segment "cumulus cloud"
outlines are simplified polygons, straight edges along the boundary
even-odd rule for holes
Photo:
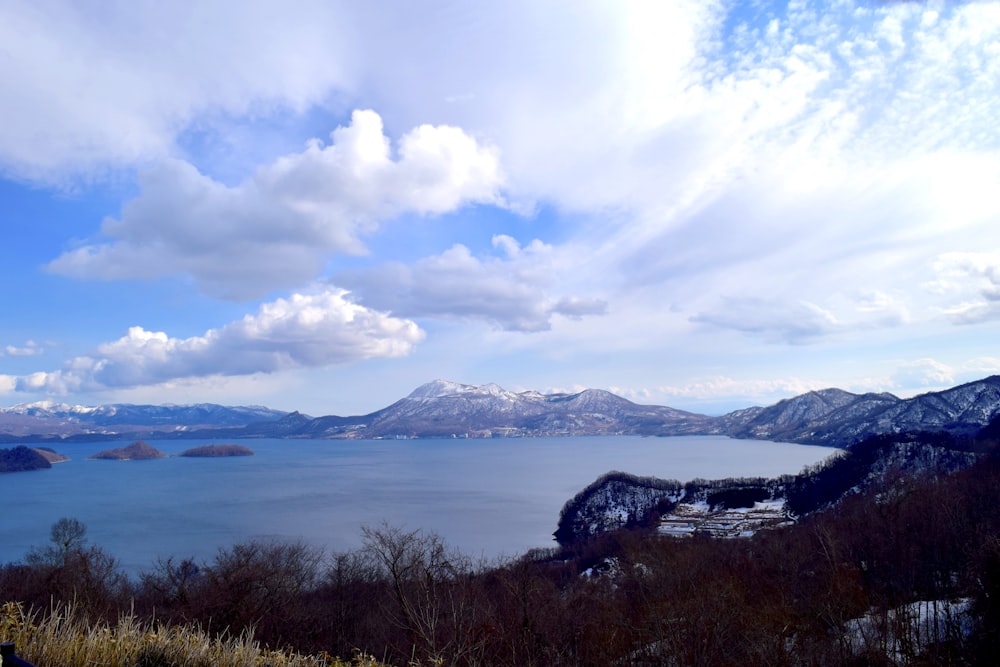
[[[189,276],[206,294],[239,300],[261,297],[273,290],[296,287],[315,277],[332,254],[365,252],[360,237],[375,230],[380,221],[406,212],[441,214],[471,202],[500,203],[498,189],[502,182],[497,153],[455,127],[423,125],[402,136],[395,160],[378,114],[372,111],[354,111],[351,125],[334,130],[329,146],[313,140],[303,152],[278,159],[238,186],[229,187],[204,175],[189,163],[171,159],[144,173],[141,179],[142,195],[126,204],[120,219],[106,219],[101,230],[110,241],[83,245],[48,263],[48,270],[71,277],[109,280],[145,278],[176,274]]]
[[[364,359],[401,357],[409,353],[424,335],[415,323],[370,310],[350,301],[345,291],[332,289],[311,294],[297,294],[262,305],[256,313],[199,336],[181,339],[133,326],[122,338],[98,346],[92,355],[71,359],[60,371],[35,373],[17,378],[16,387],[19,391],[61,393],[134,387],[161,383],[184,378],[215,375],[231,376],[343,364]]]
[[[535,240],[522,248],[515,239],[505,235],[496,235],[492,244],[504,256],[475,257],[465,245],[457,244],[440,254],[419,260],[413,264],[391,263],[363,272],[346,272],[335,277],[338,282],[347,286],[366,304],[406,317],[423,317],[484,320],[501,329],[528,332],[549,330],[554,315],[577,319],[584,316],[605,314],[607,303],[599,298],[570,295],[554,297],[548,293],[554,281],[554,247]]]

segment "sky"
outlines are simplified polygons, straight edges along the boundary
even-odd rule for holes
[[[744,1],[513,0],[497,3],[380,1],[202,2],[6,0],[0,14],[0,405],[34,402],[264,405],[318,416],[366,414],[435,379],[555,393],[601,387],[637,402],[716,414],[828,387],[911,396],[1000,373],[1000,2]]]

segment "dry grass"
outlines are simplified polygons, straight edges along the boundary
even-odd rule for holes
[[[140,622],[131,616],[122,616],[115,625],[87,623],[71,606],[58,608],[43,616],[25,611],[20,604],[9,602],[0,607],[0,642],[15,642],[18,656],[36,665],[67,667],[207,667],[384,667],[370,656],[360,655],[348,662],[327,655],[305,656],[289,651],[276,651],[263,648],[249,636],[214,638],[200,629],[186,626],[151,626]]]

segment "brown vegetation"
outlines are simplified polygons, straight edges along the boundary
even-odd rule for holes
[[[286,649],[277,650],[262,648],[248,633],[238,636],[213,636],[196,627],[172,626],[142,622],[133,615],[126,614],[111,622],[91,622],[79,614],[79,607],[71,605],[57,607],[43,617],[25,610],[22,605],[10,602],[0,605],[0,636],[14,644],[19,657],[37,665],[57,665],[61,667],[155,667],[175,666],[194,667],[371,667],[381,667],[374,658],[359,653],[349,662],[339,660],[327,655],[305,656]]]

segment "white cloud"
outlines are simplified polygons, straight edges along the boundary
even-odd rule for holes
[[[966,372],[973,372],[977,374],[987,373],[990,374],[1000,373],[1000,358],[994,357],[977,357],[966,361],[962,366],[962,370]]]
[[[301,110],[326,100],[334,88],[352,85],[350,29],[343,28],[338,40],[332,38],[330,26],[345,26],[329,3],[304,0],[291,8],[271,3],[189,3],[109,2],[98,5],[46,4],[13,0],[0,6],[0,89],[7,91],[0,113],[0,173],[50,182],[89,176],[96,170],[143,162],[177,153],[175,138],[195,120],[205,115],[266,115],[280,109]]]
[[[190,163],[169,160],[141,176],[142,195],[126,204],[120,220],[106,219],[101,231],[112,241],[85,245],[60,256],[48,265],[50,271],[73,277],[115,280],[178,274],[189,276],[208,294],[239,300],[260,297],[274,290],[297,287],[316,277],[331,254],[365,252],[360,236],[374,231],[380,221],[406,212],[441,214],[471,202],[500,203],[498,189],[502,183],[497,154],[453,126],[421,126],[400,138],[398,159],[394,159],[378,113],[356,110],[350,126],[336,129],[328,146],[313,140],[302,153],[286,156],[258,170],[252,179],[231,188],[199,173]]]
[[[14,2],[1,8],[0,54],[0,89],[12,91],[1,111],[0,170],[19,178],[53,179],[102,165],[145,165],[141,195],[104,227],[105,235],[62,255],[50,267],[68,276],[116,279],[182,274],[208,294],[243,299],[296,289],[328,271],[330,256],[390,246],[369,242],[386,219],[408,212],[436,215],[474,201],[539,210],[537,221],[494,219],[495,250],[481,252],[467,236],[442,241],[411,266],[374,256],[372,267],[333,277],[353,288],[357,302],[404,317],[438,318],[434,332],[454,334],[451,358],[481,359],[483,327],[454,333],[471,320],[505,330],[550,331],[538,337],[485,333],[529,359],[573,358],[573,366],[615,365],[629,351],[645,373],[669,374],[673,361],[722,342],[733,347],[700,358],[728,358],[720,373],[741,376],[731,365],[796,355],[780,373],[791,376],[805,363],[838,365],[845,358],[892,389],[895,364],[884,356],[935,357],[964,373],[961,360],[917,347],[946,329],[968,355],[989,355],[988,326],[948,327],[946,321],[981,325],[995,320],[998,286],[984,250],[1000,246],[1000,205],[993,191],[1000,180],[1000,4],[991,2],[672,3],[513,3],[297,4],[294,9],[169,6],[134,10],[126,3],[93,16]],[[360,113],[326,145],[317,142],[283,159],[259,146],[261,125],[287,143],[310,135],[274,127],[287,117],[304,127],[357,106],[376,109],[398,141],[390,143],[374,113]],[[240,168],[218,169],[215,155],[181,155],[176,137],[201,131],[224,134],[229,125],[244,123],[252,145],[227,144]],[[207,23],[202,12],[228,14],[224,37]],[[812,342],[807,351],[758,345]],[[908,375],[917,383],[936,371],[922,366]],[[248,176],[246,165],[256,154],[262,166]],[[567,320],[608,310],[614,317]],[[507,235],[541,239],[523,247]]]
[[[797,395],[825,388],[829,385],[819,381],[796,378],[761,379],[738,379],[722,375],[697,378],[685,385],[665,385],[641,389],[612,387],[611,391],[638,401],[648,401],[654,398],[669,401],[674,398],[719,400],[721,399],[744,398],[757,401]]]
[[[61,371],[35,373],[18,378],[16,386],[19,391],[62,393],[136,387],[195,377],[216,375],[235,376],[343,364],[366,359],[399,357],[408,354],[424,335],[415,323],[370,310],[348,300],[344,290],[329,290],[310,294],[297,294],[262,305],[256,313],[199,336],[180,339],[134,326],[118,340],[100,345],[91,356],[72,358]]]
[[[699,313],[691,318],[694,323],[735,330],[748,334],[761,336],[767,342],[806,343],[845,328],[832,313],[815,304],[803,301],[790,303],[760,299],[739,299],[723,297],[720,304],[713,310]]]
[[[946,364],[930,358],[923,358],[899,364],[893,376],[892,380],[895,386],[907,388],[922,387],[946,387],[955,384],[955,369]]]
[[[506,256],[478,258],[464,245],[456,244],[441,254],[419,260],[412,265],[393,263],[376,267],[368,271],[344,273],[335,277],[336,281],[349,287],[364,303],[405,317],[485,320],[502,329],[527,332],[549,330],[554,314],[575,319],[583,316],[604,314],[608,305],[599,297],[553,296],[549,293],[556,278],[556,252],[553,247],[536,240],[522,248],[515,239],[505,235],[493,237],[493,245]]]
[[[0,349],[0,357],[5,356],[33,356],[43,354],[45,349],[33,341],[29,340],[23,346],[7,345]]]
[[[994,252],[953,252],[940,255],[934,265],[935,279],[926,283],[925,287],[948,298],[948,303],[942,307],[942,311],[955,324],[975,324],[1000,319],[1000,255]]]
[[[1000,146],[1000,97],[995,93],[997,77],[979,76],[1000,61],[990,55],[1000,33],[994,10],[951,5],[933,25],[923,25],[924,7],[915,2],[876,7],[841,3],[833,7],[800,5],[789,14],[746,26],[713,47],[718,15],[710,12],[685,19],[712,28],[699,30],[685,70],[694,78],[676,91],[669,76],[643,78],[642,89],[665,92],[663,110],[635,133],[636,124],[614,117],[598,125],[565,126],[529,146],[543,146],[549,154],[519,155],[501,141],[515,183],[523,176],[518,165],[527,161],[546,178],[573,181],[548,184],[547,191],[566,207],[586,210],[602,206],[625,214],[598,217],[609,249],[621,259],[615,271],[658,286],[683,276],[703,291],[702,278],[721,283],[734,273],[741,292],[765,301],[775,298],[775,282],[794,283],[796,293],[788,295],[789,311],[802,301],[821,305],[831,292],[829,270],[838,271],[848,291],[868,287],[905,294],[913,292],[911,269],[894,275],[882,267],[924,262],[928,248],[970,246],[997,234],[989,229],[1000,209],[991,194],[997,175],[996,147]],[[572,136],[590,151],[552,145]],[[613,89],[611,83],[597,79],[593,94]],[[563,116],[558,112],[539,121],[557,124]],[[731,269],[741,262],[753,262],[745,271]]]

